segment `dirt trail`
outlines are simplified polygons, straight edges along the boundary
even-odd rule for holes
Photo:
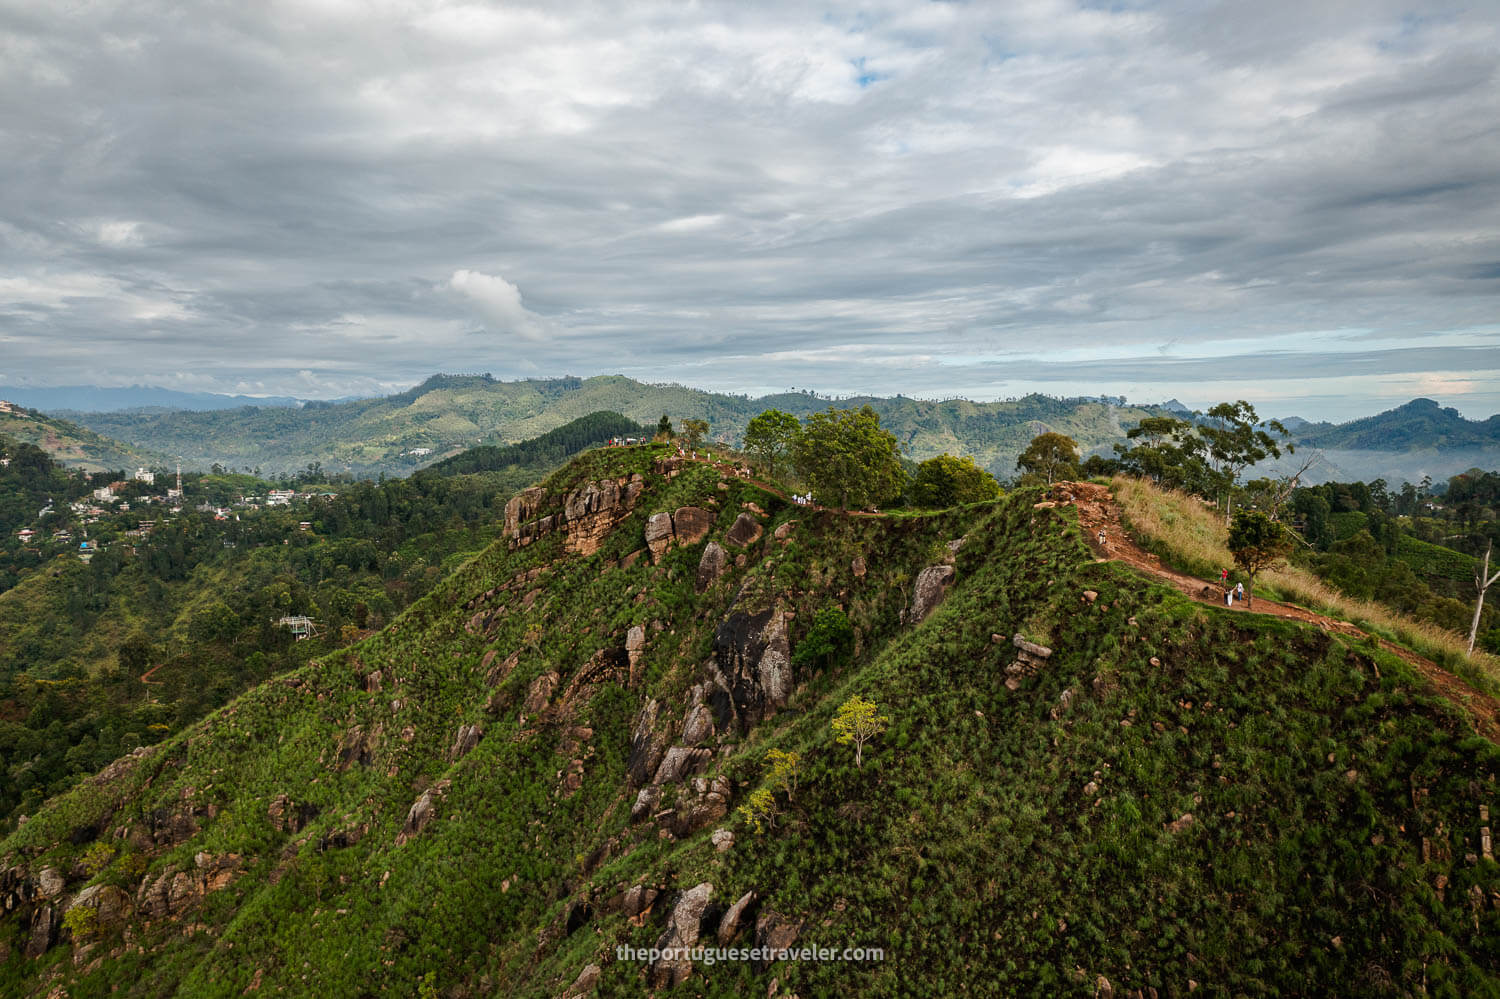
[[[1434,686],[1441,696],[1465,710],[1473,719],[1477,732],[1500,744],[1500,701],[1471,687],[1468,683],[1413,652],[1377,636],[1373,636],[1349,622],[1337,620],[1301,607],[1252,596],[1252,602],[1226,606],[1223,587],[1163,566],[1159,557],[1141,549],[1125,531],[1118,507],[1107,487],[1091,483],[1060,482],[1053,484],[1049,499],[1039,505],[1076,506],[1084,536],[1097,558],[1125,563],[1150,577],[1174,587],[1191,599],[1235,612],[1264,614],[1297,620],[1325,630],[1361,639],[1374,637],[1381,647],[1411,665]],[[780,487],[743,475],[730,463],[686,456],[689,460],[712,466],[722,473],[738,477],[790,503],[791,499]],[[845,511],[846,515],[880,517],[886,514],[867,511]],[[812,504],[808,510],[830,509]],[[1104,541],[1098,540],[1102,529]]]
[[[1221,610],[1261,614],[1294,619],[1316,626],[1323,630],[1360,638],[1374,637],[1383,649],[1401,658],[1429,680],[1442,696],[1464,709],[1473,717],[1477,731],[1494,742],[1500,742],[1500,701],[1472,688],[1466,682],[1410,650],[1368,633],[1354,625],[1296,606],[1256,597],[1251,605],[1236,602],[1232,608],[1225,605],[1223,587],[1163,566],[1158,557],[1139,548],[1124,529],[1119,510],[1107,487],[1090,483],[1056,482],[1046,503],[1056,506],[1072,505],[1076,508],[1086,541],[1099,559],[1123,562],[1154,579],[1169,584],[1192,599],[1217,606]]]

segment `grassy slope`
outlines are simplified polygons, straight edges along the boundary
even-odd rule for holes
[[[15,413],[0,413],[0,434],[43,448],[57,461],[69,466],[91,472],[126,469],[157,464],[163,461],[157,454],[103,436],[91,429],[63,420],[43,415],[30,415]]]
[[[476,377],[438,376],[411,391],[384,398],[297,409],[263,409],[210,412],[79,414],[90,427],[204,464],[217,461],[234,467],[297,468],[317,459],[330,469],[409,471],[430,459],[400,458],[400,452],[416,447],[433,447],[437,458],[482,439],[488,443],[528,439],[599,410],[612,410],[653,428],[663,411],[678,423],[687,418],[707,418],[714,433],[738,437],[751,417],[772,406],[800,415],[826,408],[830,402],[805,394],[782,394],[754,400],[670,385],[647,385],[618,375],[576,380],[495,382]],[[1087,451],[1123,439],[1123,429],[1151,412],[1145,409],[1031,396],[1010,402],[985,403],[867,398],[841,400],[839,406],[870,403],[917,460],[947,451],[968,454],[999,475],[1013,474],[1015,458],[1037,432],[1050,429],[1073,435]]]
[[[1330,587],[1305,568],[1286,566],[1261,574],[1259,587],[1268,596],[1353,622],[1401,644],[1451,670],[1493,689],[1500,680],[1500,661],[1484,652],[1467,653],[1467,638],[1428,622],[1410,618],[1375,602],[1350,598]],[[1220,567],[1233,567],[1222,517],[1197,498],[1177,492],[1161,490],[1142,480],[1118,477],[1111,483],[1123,512],[1141,543],[1173,564],[1206,580],[1217,578]]]
[[[0,992],[45,995],[52,970],[70,980],[70,995],[238,995],[257,977],[263,994],[412,995],[425,975],[447,994],[557,995],[588,961],[605,963],[601,995],[640,995],[639,967],[607,963],[617,941],[650,946],[662,931],[663,906],[640,928],[601,906],[603,898],[642,881],[684,888],[708,879],[725,905],[753,887],[767,906],[808,921],[797,944],[885,947],[883,964],[718,965],[699,971],[683,994],[762,995],[771,976],[802,995],[1095,994],[1097,981],[1184,995],[1192,978],[1214,994],[1500,994],[1500,920],[1487,900],[1500,884],[1494,863],[1464,864],[1477,836],[1476,805],[1492,800],[1500,756],[1388,655],[1281,621],[1216,612],[1088,557],[1066,511],[1034,511],[1030,494],[929,518],[811,520],[741,483],[722,493],[701,467],[667,483],[654,477],[636,513],[593,558],[561,557],[556,535],[515,553],[492,547],[380,636],[250,693],[144,759],[128,777],[61,797],[0,847],[3,863],[69,870],[96,829],[118,852],[99,879],[131,885],[204,852],[242,854],[248,870],[190,918],[206,929],[186,936],[177,922],[131,928],[140,952],[108,940],[76,969],[62,944],[35,965],[21,957],[18,921],[0,924],[12,957],[0,967]],[[843,601],[862,638],[856,663],[836,675],[805,676],[790,708],[740,741],[721,765],[736,782],[736,804],[758,783],[767,748],[800,751],[804,773],[773,829],[716,855],[703,831],[680,843],[629,823],[625,762],[636,712],[647,694],[663,698],[675,716],[735,592],[754,606],[777,594],[806,622],[815,608]],[[605,568],[640,545],[645,515],[690,501],[721,500],[714,538],[752,497],[779,519],[802,517],[791,542],[696,597],[690,584],[701,546],[672,552],[661,567]],[[564,687],[596,650],[618,647],[628,626],[652,621],[642,689],[598,683],[565,722],[522,723],[515,707],[534,677],[558,668]],[[514,608],[491,640],[467,634],[458,605],[530,567],[552,564],[533,610]],[[914,576],[945,540],[967,533],[951,597],[921,626],[898,622]],[[828,730],[834,708],[852,692],[873,697],[893,721],[859,770]],[[111,834],[189,805],[216,812],[198,836],[160,855]],[[1055,648],[1047,667],[1012,693],[1001,683],[1011,650],[990,638],[1018,631]],[[434,823],[403,847],[394,840],[420,788],[451,779]],[[598,474],[644,470],[643,451],[589,455],[553,480],[558,488]],[[524,653],[502,688],[511,707],[486,720],[484,651]],[[301,836],[274,832],[266,808],[282,792],[322,810]],[[569,798],[559,792],[566,726],[586,725],[582,789]],[[339,739],[354,726],[382,733],[369,766],[335,767]],[[445,756],[459,724],[480,720],[489,728],[478,748],[454,765]],[[321,836],[370,823],[357,845],[320,849]],[[1447,847],[1455,860],[1422,863],[1421,836]],[[570,933],[564,915],[579,900],[596,906]],[[872,570],[860,581],[847,568],[858,552]],[[379,668],[384,687],[367,694],[363,675]],[[1165,826],[1188,812],[1196,820],[1175,833]],[[1432,890],[1437,874],[1450,878],[1444,900]]]

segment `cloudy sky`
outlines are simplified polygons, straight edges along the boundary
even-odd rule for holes
[[[983,3],[471,3],[412,0],[0,2],[0,384],[155,384],[184,389],[328,397],[404,388],[435,371],[489,371],[501,378],[608,373],[750,393],[790,388],[990,399],[1035,391],[1205,403],[1245,396],[1267,413],[1346,419],[1426,394],[1475,418],[1500,408],[1500,6],[1280,0],[1178,4],[1011,0]]]

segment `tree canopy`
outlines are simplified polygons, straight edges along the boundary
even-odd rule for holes
[[[766,464],[770,476],[775,477],[777,463],[785,461],[791,454],[793,448],[801,433],[801,424],[794,415],[776,409],[769,409],[750,419],[744,435],[744,448],[753,458]]]
[[[1257,574],[1279,562],[1290,552],[1292,540],[1285,528],[1259,510],[1241,510],[1235,514],[1229,531],[1228,547],[1237,565],[1249,576],[1252,588]]]
[[[899,496],[904,489],[906,476],[899,458],[899,445],[894,436],[881,428],[878,414],[867,405],[857,410],[831,408],[826,411],[809,415],[794,447],[794,459],[799,474],[810,486],[815,496],[825,505],[836,505],[841,509],[873,507]]]
[[[1049,486],[1057,479],[1076,475],[1080,459],[1077,444],[1071,437],[1055,432],[1046,432],[1035,437],[1024,452],[1017,458],[1017,467],[1044,479]]]
[[[995,499],[1001,494],[1000,486],[993,476],[975,463],[972,458],[944,454],[921,462],[914,478],[911,491],[912,501],[917,506],[943,508]]]

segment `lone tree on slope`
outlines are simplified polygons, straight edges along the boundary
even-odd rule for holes
[[[1077,444],[1071,437],[1055,432],[1046,432],[1035,437],[1027,448],[1017,459],[1017,467],[1043,478],[1049,486],[1058,478],[1076,475],[1080,458]]]
[[[1228,547],[1237,565],[1250,577],[1250,587],[1247,591],[1248,605],[1253,607],[1253,588],[1257,574],[1283,560],[1291,547],[1293,541],[1285,528],[1262,512],[1254,510],[1241,510],[1235,514],[1229,533]]]

